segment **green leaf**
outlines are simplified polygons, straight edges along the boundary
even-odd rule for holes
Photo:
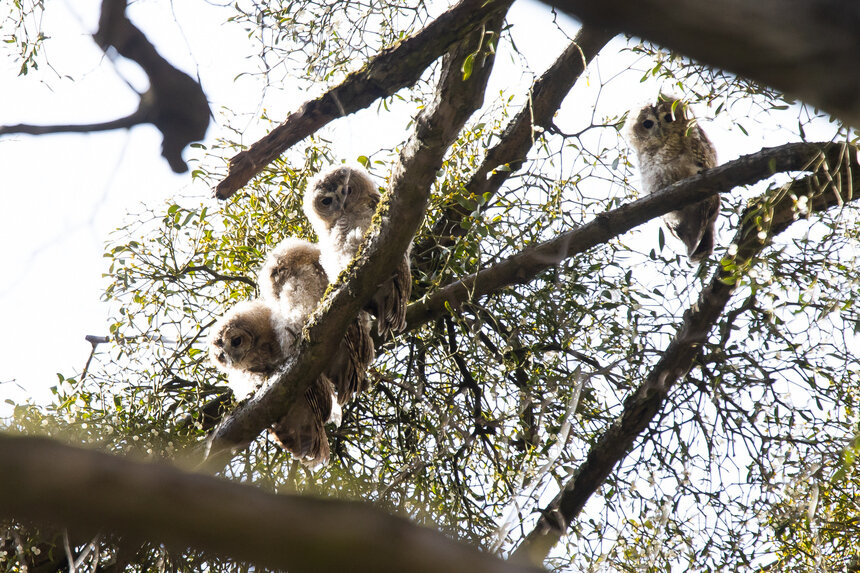
[[[464,81],[468,80],[472,73],[474,64],[475,56],[474,52],[467,56],[463,63],[461,70],[463,74],[462,79]]]

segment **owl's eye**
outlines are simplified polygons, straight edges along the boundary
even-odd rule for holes
[[[668,113],[666,115],[665,113],[664,119],[667,123],[671,123],[673,120],[672,114]]]
[[[326,206],[330,205],[332,202],[332,198],[330,197],[326,197],[321,200],[321,204],[325,205]]]
[[[649,119],[650,120],[645,120],[642,125],[646,128],[644,129],[649,129],[653,127],[654,123],[653,121]]]
[[[242,337],[241,336],[237,336],[232,338],[230,342],[233,347],[237,347],[241,345],[242,341]]]
[[[351,186],[347,186],[346,189],[346,193],[347,195],[351,194],[352,188],[351,190]]]

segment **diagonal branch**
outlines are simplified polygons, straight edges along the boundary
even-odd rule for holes
[[[447,150],[468,118],[482,103],[487,80],[492,67],[492,58],[482,38],[482,29],[463,40],[443,60],[442,73],[435,101],[416,118],[415,131],[401,152],[399,162],[392,172],[389,192],[382,201],[367,236],[367,242],[350,266],[326,295],[305,330],[299,354],[287,363],[281,372],[273,376],[268,385],[247,402],[240,405],[216,429],[209,439],[209,467],[218,467],[232,448],[246,444],[278,419],[315,379],[343,336],[347,326],[376,291],[379,277],[391,275],[423,220],[432,185]],[[486,23],[486,31],[498,34],[506,12],[495,12]],[[467,57],[478,61],[468,79],[464,79],[461,69]],[[484,46],[482,53],[475,56],[477,46]]]
[[[603,0],[541,0],[546,3],[576,16],[585,22],[642,37],[709,64],[728,70],[796,96],[832,114],[851,126],[860,126],[860,38],[860,3],[840,0],[710,0],[706,2],[699,0]]]
[[[416,328],[447,312],[446,306],[456,309],[465,302],[477,299],[511,285],[527,283],[543,271],[570,257],[603,243],[651,219],[717,192],[727,192],[736,186],[752,184],[779,172],[812,170],[817,167],[824,150],[830,165],[837,165],[845,148],[839,144],[823,143],[793,143],[774,148],[766,148],[754,154],[748,155],[674,184],[659,192],[599,215],[592,221],[546,242],[523,250],[489,267],[444,287],[423,299],[410,305],[407,312],[407,331]]]
[[[506,12],[513,0],[461,0],[459,4],[444,13],[418,33],[382,51],[357,72],[352,73],[340,84],[316,99],[307,102],[297,111],[291,114],[277,127],[246,150],[239,153],[230,160],[229,173],[216,188],[215,194],[220,200],[229,198],[267,165],[292,146],[337,118],[353,113],[368,106],[379,98],[390,96],[404,87],[414,84],[430,64],[472,31],[479,28],[488,18]]]
[[[547,129],[552,125],[553,116],[588,64],[613,36],[611,32],[583,25],[570,45],[553,64],[531,87],[529,102],[508,124],[499,137],[500,141],[486,152],[484,160],[465,186],[463,197],[481,197],[488,193],[493,195],[526,158],[528,152],[534,144],[536,128]],[[446,207],[444,212],[434,226],[430,237],[414,246],[413,259],[417,268],[426,268],[437,246],[449,246],[466,231],[459,225],[469,213],[468,209],[455,202]],[[509,167],[497,171],[502,166]]]
[[[522,542],[510,558],[518,562],[541,563],[589,498],[605,481],[617,463],[625,457],[635,441],[648,426],[660,410],[671,387],[689,371],[696,356],[736,288],[739,277],[768,244],[771,238],[788,228],[798,218],[793,196],[809,195],[808,210],[818,212],[860,198],[860,168],[858,164],[856,150],[842,155],[844,162],[822,163],[815,174],[794,182],[790,186],[770,191],[749,205],[741,218],[741,224],[733,242],[737,247],[736,255],[727,258],[700,294],[698,300],[685,314],[674,338],[643,382],[625,401],[621,415],[597,440],[572,478],[544,510],[535,528]],[[845,185],[837,186],[830,184],[843,173]],[[828,165],[840,166],[836,173],[828,173]]]
[[[362,503],[265,493],[254,487],[182,471],[165,464],[142,463],[98,452],[66,446],[44,438],[0,436],[0,491],[15,495],[0,495],[0,515],[51,523],[88,536],[106,530],[134,539],[161,542],[176,552],[192,547],[254,564],[258,567],[307,573],[337,571],[376,573],[414,572],[419,573],[524,573],[537,570],[508,563],[430,530]]]

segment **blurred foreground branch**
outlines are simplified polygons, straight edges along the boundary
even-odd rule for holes
[[[588,23],[642,37],[704,63],[730,71],[790,94],[826,111],[851,126],[860,126],[860,36],[860,3],[840,0],[712,0],[705,2],[698,0],[604,0],[597,2],[586,0],[541,0]]]
[[[93,132],[127,128],[146,123],[152,123],[163,134],[162,153],[175,173],[187,172],[188,168],[182,157],[182,152],[189,143],[203,139],[209,124],[210,111],[205,94],[197,81],[174,67],[160,55],[146,37],[125,15],[127,0],[103,0],[98,30],[93,39],[107,53],[112,48],[121,55],[137,63],[149,77],[150,89],[141,95],[138,109],[126,117],[106,122],[90,124],[42,126],[21,124],[12,126],[0,126],[0,135],[18,133],[37,135],[68,132]]]
[[[154,540],[178,551],[191,547],[265,567],[300,572],[346,571],[376,573],[411,571],[417,573],[512,573],[533,570],[515,566],[423,528],[360,503],[264,493],[253,487],[232,483],[211,477],[184,472],[167,465],[139,462],[84,449],[65,446],[43,438],[0,436],[0,492],[0,514],[20,519],[33,520],[75,530],[78,535],[107,530],[123,535],[127,540]]]

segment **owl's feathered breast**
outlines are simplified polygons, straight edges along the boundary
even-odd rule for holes
[[[704,169],[716,166],[716,155],[712,145],[698,125],[692,125],[688,129],[669,134],[657,145],[638,146],[637,150],[644,189],[648,194],[653,193],[671,184],[696,174]]]

